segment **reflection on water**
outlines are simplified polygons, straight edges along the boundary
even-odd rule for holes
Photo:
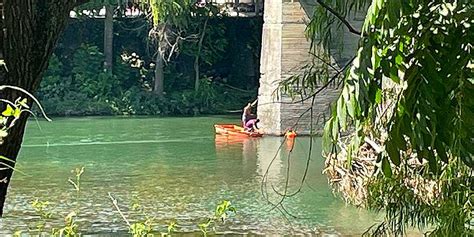
[[[26,229],[38,219],[29,203],[37,198],[51,202],[56,216],[54,223],[62,223],[62,218],[72,209],[78,207],[80,211],[78,221],[82,230],[89,233],[123,232],[127,229],[121,218],[114,210],[106,193],[111,192],[119,201],[125,213],[133,220],[140,220],[144,217],[128,209],[133,200],[138,200],[149,215],[154,216],[162,228],[168,220],[177,219],[182,231],[197,231],[196,223],[211,214],[216,203],[224,199],[229,199],[238,210],[238,214],[218,230],[226,233],[283,234],[326,232],[357,235],[374,222],[374,216],[366,212],[347,207],[338,199],[333,196],[327,184],[325,176],[321,174],[323,162],[320,156],[320,140],[315,137],[312,155],[308,163],[309,138],[296,137],[293,152],[288,156],[292,144],[288,144],[278,137],[250,138],[238,138],[213,135],[213,123],[238,122],[238,119],[208,118],[108,118],[60,119],[51,123],[40,123],[42,129],[31,123],[27,131],[24,146],[17,167],[28,175],[15,174],[8,195],[5,217],[0,223],[0,234],[10,233],[16,229]],[[69,170],[81,166],[86,168],[82,182],[83,190],[77,198],[66,180],[73,176]],[[276,202],[281,198],[276,192],[283,192],[288,181],[288,195],[302,189],[293,197],[285,199],[283,205],[288,212],[297,217],[287,219],[267,201]],[[262,196],[262,181],[266,177],[263,193],[268,193],[268,200]],[[302,179],[307,163],[309,167],[306,179]]]

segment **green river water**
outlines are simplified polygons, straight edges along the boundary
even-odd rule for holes
[[[222,233],[259,235],[288,234],[359,235],[377,220],[374,214],[347,206],[333,195],[322,172],[323,166],[320,138],[313,138],[314,145],[307,178],[300,193],[285,200],[284,206],[295,218],[287,216],[288,220],[263,198],[261,188],[262,178],[268,170],[267,190],[271,201],[276,201],[278,197],[272,188],[283,191],[287,173],[289,169],[289,194],[300,185],[307,159],[310,137],[297,137],[292,155],[288,158],[288,144],[284,143],[280,153],[275,155],[284,138],[274,137],[234,140],[214,136],[213,127],[214,123],[238,123],[238,117],[157,118],[143,117],[132,118],[110,117],[99,118],[76,118],[56,119],[51,123],[30,121],[17,166],[25,174],[15,173],[9,191],[4,217],[0,222],[0,235],[8,234],[19,229],[26,230],[37,222],[38,218],[30,204],[34,200],[49,201],[54,214],[53,223],[63,223],[63,218],[72,209],[79,207],[78,223],[83,233],[100,235],[108,233],[113,236],[126,232],[126,225],[114,208],[108,196],[109,192],[119,200],[119,204],[130,220],[140,220],[144,217],[130,210],[131,203],[138,201],[149,215],[154,217],[159,226],[163,227],[167,221],[175,219],[183,232],[198,232],[196,224],[211,215],[217,203],[224,199],[230,200],[237,209],[237,214],[216,229]],[[66,179],[73,176],[71,169],[85,166],[81,192],[78,197]]]

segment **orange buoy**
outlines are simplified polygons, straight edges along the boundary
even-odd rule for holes
[[[295,132],[291,130],[290,130],[284,135],[288,138],[295,138],[297,136],[296,132]]]

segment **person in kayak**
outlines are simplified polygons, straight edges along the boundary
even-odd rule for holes
[[[244,129],[246,130],[244,131],[253,132],[258,132],[258,128],[259,129],[257,125],[260,120],[258,119],[249,119],[245,124]]]
[[[256,101],[252,102],[254,103],[249,103],[244,107],[242,117],[242,125],[244,128],[246,124],[249,120],[257,118],[256,117],[256,115],[252,114],[252,107],[255,105]]]

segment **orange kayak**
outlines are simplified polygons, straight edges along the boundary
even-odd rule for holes
[[[236,125],[230,124],[215,124],[214,126],[216,135],[217,134],[231,136],[235,136],[254,137],[261,137],[263,134],[256,132],[252,132],[244,131],[246,130],[242,127]]]

